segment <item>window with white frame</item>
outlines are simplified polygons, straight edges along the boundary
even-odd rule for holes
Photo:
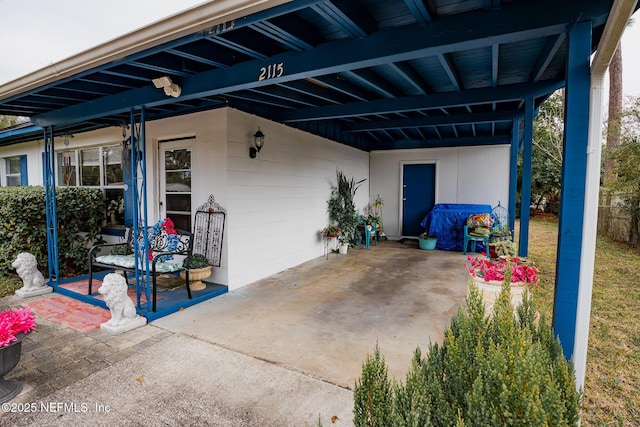
[[[28,185],[27,176],[27,170],[26,155],[22,155],[18,156],[13,156],[4,158],[5,167],[3,172],[3,185],[8,186],[24,186]]]
[[[58,170],[58,186],[67,186],[99,187],[104,191],[108,205],[105,210],[105,218],[106,228],[124,225],[124,178],[122,166],[122,144],[106,146],[81,148],[76,150],[66,150],[57,154]]]

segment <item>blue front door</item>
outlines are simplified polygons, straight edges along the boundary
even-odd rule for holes
[[[425,231],[420,224],[428,212],[433,208],[435,201],[435,164],[412,164],[403,166],[403,204],[402,235],[407,236],[417,236]]]

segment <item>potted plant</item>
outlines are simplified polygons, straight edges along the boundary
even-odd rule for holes
[[[339,253],[342,254],[346,254],[348,253],[349,243],[349,238],[342,234],[338,237],[339,245]]]
[[[336,238],[341,234],[341,230],[338,226],[330,224],[329,223],[321,232],[321,234],[325,236],[327,238]]]
[[[329,200],[327,209],[331,220],[336,222],[341,231],[339,238],[341,244],[348,244],[355,234],[358,224],[354,199],[356,192],[360,185],[365,179],[356,182],[354,178],[348,179],[339,169],[336,173],[337,185],[331,189],[331,195]]]
[[[503,282],[509,283],[509,285],[512,303],[515,310],[522,302],[524,292],[528,287],[537,286],[539,282],[538,275],[538,269],[529,263],[528,259],[521,257],[513,257],[505,256],[496,261],[489,260],[485,258],[471,257],[467,258],[470,263],[468,269],[470,276],[470,280],[478,289],[482,295],[487,309],[487,313],[491,313],[495,302],[501,291]]]
[[[418,238],[419,242],[419,248],[423,250],[434,250],[436,246],[437,242],[437,236],[429,234],[426,231],[421,234],[420,234]]]
[[[6,402],[19,394],[22,389],[22,383],[16,380],[5,381],[4,376],[12,370],[19,362],[21,355],[21,344],[24,337],[36,328],[35,318],[30,308],[19,309],[13,308],[0,313],[0,403]]]
[[[517,255],[515,243],[510,240],[501,240],[497,241],[493,241],[488,244],[489,247],[490,257],[495,259],[504,256],[509,256],[513,257]]]
[[[212,267],[210,264],[208,259],[202,254],[192,254],[191,256],[184,259],[183,266],[186,270],[189,270],[189,285],[191,290],[197,291],[205,289],[206,287],[202,280],[210,276],[212,272]],[[186,279],[186,271],[180,271],[181,278]]]

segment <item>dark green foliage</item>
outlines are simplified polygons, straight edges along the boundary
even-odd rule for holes
[[[12,187],[0,188],[0,262],[0,274],[6,274],[13,271],[10,264],[20,252],[29,252],[37,256],[39,271],[46,272],[48,268],[47,251],[45,191],[43,187],[33,187]],[[101,239],[100,233],[102,221],[104,216],[105,202],[104,194],[98,189],[75,187],[62,187],[55,190],[57,195],[58,243],[60,276],[71,275],[87,271],[87,247]]]
[[[358,223],[356,215],[356,208],[353,200],[360,185],[365,179],[356,182],[354,178],[348,179],[339,169],[336,173],[337,183],[336,187],[332,187],[331,197],[328,201],[328,213],[331,220],[336,222],[342,233],[339,239],[343,242],[349,242],[353,237],[356,231]]]
[[[391,384],[388,378],[388,373],[384,358],[380,353],[378,345],[375,349],[373,357],[367,354],[367,358],[363,366],[361,379],[356,381],[354,392],[354,398],[355,404],[354,411],[355,415],[354,420],[355,427],[387,427],[392,425],[392,389]]]
[[[210,265],[207,257],[201,254],[192,254],[191,257],[187,258],[183,261],[183,267],[190,269],[199,269],[204,268]]]
[[[515,317],[510,301],[508,285],[503,286],[503,292],[496,301],[493,316],[486,316],[482,296],[472,284],[467,299],[467,314],[460,309],[445,332],[443,345],[432,344],[425,358],[417,350],[404,384],[392,384],[385,376],[376,376],[377,382],[370,381],[375,372],[387,372],[377,346],[374,357],[369,357],[363,367],[362,382],[356,382],[354,418],[357,426],[382,425],[367,422],[373,414],[382,414],[393,419],[393,426],[491,426],[495,425],[532,426],[568,426],[577,423],[581,397],[576,390],[572,365],[565,360],[559,343],[553,336],[553,332],[544,318],[536,319],[536,312],[527,294]],[[363,384],[374,384],[369,394],[363,392]],[[388,397],[384,391],[391,389],[393,393]],[[370,396],[385,396],[374,400]]]

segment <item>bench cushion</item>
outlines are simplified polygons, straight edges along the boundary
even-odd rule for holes
[[[120,267],[127,269],[135,269],[135,260],[133,255],[105,255],[96,257],[96,262],[98,263]],[[169,262],[156,262],[156,272],[161,273],[167,273],[179,271],[183,269],[181,263]],[[142,263],[143,271],[146,267],[146,261]],[[149,264],[151,267],[151,262]]]

